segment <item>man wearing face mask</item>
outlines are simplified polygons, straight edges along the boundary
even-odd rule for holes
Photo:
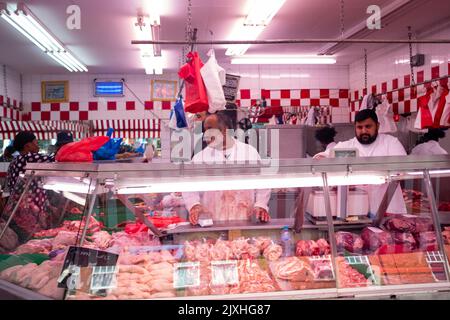
[[[256,218],[263,222],[269,221],[268,204],[271,193],[271,189],[260,189],[256,190],[211,191],[207,192],[186,192],[182,194],[185,201],[186,207],[189,212],[189,219],[192,224],[196,226],[200,214],[207,212],[211,214],[213,221],[222,221],[247,220],[254,214]],[[214,114],[208,115],[204,122],[204,127],[205,131],[204,138],[208,146],[193,157],[192,163],[199,164],[232,164],[241,161],[248,161],[256,163],[261,160],[257,150],[251,146],[234,139],[230,132],[233,127],[232,121],[225,111],[219,111]]]
[[[360,157],[391,156],[405,156],[406,152],[399,140],[391,135],[378,133],[379,127],[378,119],[375,111],[369,109],[365,109],[358,112],[355,118],[355,138],[343,142],[339,142],[333,149],[329,149],[314,156],[315,159],[328,158],[332,156],[332,150],[341,149],[357,149]],[[369,199],[370,203],[370,213],[374,215],[377,211],[387,187],[387,185],[379,186],[368,186]],[[390,213],[406,213],[406,209],[400,185],[396,190],[387,210]]]

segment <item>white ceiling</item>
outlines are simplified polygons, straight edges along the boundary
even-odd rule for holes
[[[135,39],[133,23],[138,12],[148,13],[148,1],[140,0],[76,0],[29,0],[24,1],[33,12],[89,69],[90,73],[144,73],[139,57],[139,49],[130,42]],[[288,0],[258,39],[337,38],[340,34],[340,0]],[[0,18],[0,63],[5,64],[25,74],[41,73],[54,74],[67,72]],[[247,0],[192,0],[192,26],[198,28],[198,40],[211,40],[209,30],[213,31],[215,40],[228,39],[237,20],[245,15],[244,8]],[[416,8],[404,13],[402,17],[369,36],[375,38],[406,38],[406,26],[411,25],[415,31],[423,31],[440,21],[450,18],[450,0],[422,0]],[[187,0],[158,0],[163,4],[161,10],[161,38],[165,40],[183,40],[185,36],[184,30],[187,18]],[[325,44],[302,44],[300,45],[254,45],[248,50],[248,54],[317,54]],[[369,5],[376,4],[384,7],[393,0],[345,0],[345,28],[349,29],[367,18],[366,9]],[[364,47],[373,50],[386,45],[352,45],[337,54],[338,64],[346,65],[360,58]],[[172,71],[178,70],[182,50],[181,46],[163,46],[162,51],[165,58],[164,69]],[[66,7],[75,3],[81,7],[81,30],[70,30],[66,28]],[[225,46],[214,46],[220,63],[229,64],[229,57],[224,56]],[[197,49],[203,55],[210,46],[202,46]]]

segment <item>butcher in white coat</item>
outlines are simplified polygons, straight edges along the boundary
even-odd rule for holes
[[[404,156],[406,153],[404,148],[398,139],[390,135],[378,133],[379,127],[378,119],[374,110],[366,109],[358,112],[355,118],[355,138],[343,142],[339,142],[333,149],[357,149],[360,157],[391,156]],[[375,214],[378,210],[384,194],[387,189],[388,184],[382,185],[371,185],[367,186],[367,191],[369,195],[369,206],[370,214]],[[405,204],[400,186],[398,186],[390,203],[387,210],[388,213],[407,213]],[[317,159],[331,157],[332,155],[332,148],[313,156]]]
[[[186,207],[189,212],[189,219],[192,225],[198,224],[198,217],[201,212],[210,212],[214,221],[248,220],[253,213],[260,221],[265,222],[269,221],[268,204],[271,193],[271,189],[258,189],[256,190],[246,190],[195,192],[184,192],[183,195]],[[232,137],[227,130],[233,128],[231,120],[224,111],[220,111],[205,118],[204,125],[205,132],[204,136],[208,146],[192,158],[192,163],[199,164],[231,164],[241,161],[250,161],[256,163],[261,160],[257,150],[253,147],[237,140]]]
[[[427,133],[423,137],[420,143],[413,148],[410,155],[446,155],[449,153],[441,147],[438,140],[445,137],[445,132],[440,129],[429,129]]]

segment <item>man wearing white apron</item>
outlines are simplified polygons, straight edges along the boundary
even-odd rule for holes
[[[183,197],[185,202],[186,208],[189,212],[189,219],[192,224],[197,224],[200,213],[205,211],[211,213],[213,221],[248,220],[253,213],[263,222],[269,221],[268,204],[271,193],[271,189],[259,189],[257,190],[243,190],[221,191],[195,192],[183,192]],[[199,164],[231,164],[241,161],[249,161],[257,164],[261,159],[256,149],[249,145],[241,142],[235,139],[227,133],[227,129],[232,129],[231,119],[222,111],[218,112],[210,115],[205,119],[204,126],[205,132],[204,137],[208,145],[205,149],[195,155],[192,160],[192,163]]]
[[[360,157],[391,156],[401,156],[406,155],[406,151],[398,139],[388,134],[378,134],[379,124],[375,111],[370,109],[366,109],[358,112],[355,118],[355,138],[343,142],[339,142],[333,149],[358,149]],[[367,186],[367,191],[369,195],[369,206],[370,214],[373,215],[377,212],[384,194],[387,189],[388,184],[382,185],[371,185]],[[398,186],[387,209],[388,213],[402,214],[407,213],[405,204],[400,186]],[[317,159],[331,157],[332,153],[330,149],[320,153],[313,157]]]

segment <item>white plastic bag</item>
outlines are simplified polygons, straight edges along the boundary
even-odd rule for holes
[[[213,113],[219,110],[224,110],[225,108],[226,102],[223,89],[226,79],[225,70],[218,65],[213,49],[208,54],[210,57],[206,64],[200,69],[201,75],[206,88],[208,98],[209,106],[208,112]]]
[[[384,96],[382,104],[378,105],[376,109],[376,113],[380,124],[379,133],[393,133],[397,131],[397,127],[393,118],[394,115],[391,109],[391,106],[387,100]]]

